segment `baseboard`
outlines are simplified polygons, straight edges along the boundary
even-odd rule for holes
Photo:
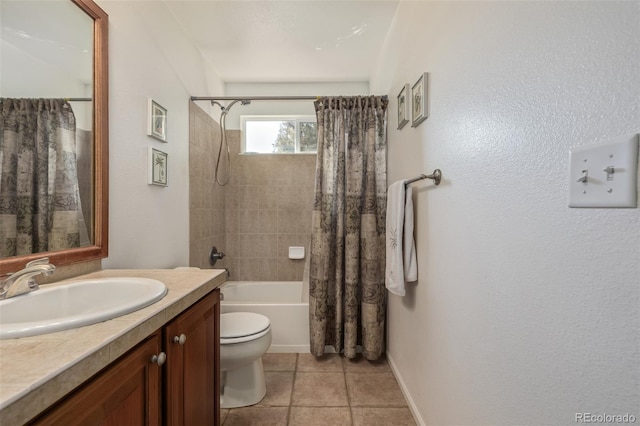
[[[407,402],[407,403],[417,425],[422,426],[426,425],[424,421],[420,415],[416,405],[413,399],[408,391],[407,387],[402,377],[399,372],[395,363],[388,351],[386,357],[393,374],[394,375]]]

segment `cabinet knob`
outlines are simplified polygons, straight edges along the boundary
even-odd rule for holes
[[[153,355],[151,358],[151,362],[157,364],[158,366],[162,366],[166,361],[166,354],[163,352],[161,352],[157,355]]]
[[[181,334],[180,336],[174,336],[173,338],[173,342],[182,345],[186,342],[187,338],[185,334]]]

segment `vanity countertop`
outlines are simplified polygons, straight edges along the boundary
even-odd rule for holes
[[[189,268],[179,268],[168,270],[161,269],[147,270],[104,270],[49,285],[60,285],[87,278],[124,277],[140,277],[157,279],[165,283],[168,291],[163,299],[145,308],[111,320],[75,329],[42,335],[15,339],[0,340],[0,424],[14,425],[23,424],[28,421],[132,348],[212,290],[223,284],[226,279],[226,271],[220,270]]]

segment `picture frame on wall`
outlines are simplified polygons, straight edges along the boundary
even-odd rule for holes
[[[149,147],[149,152],[148,179],[148,183],[152,185],[164,186],[164,187],[168,186],[168,154],[164,152],[151,147]]]
[[[149,98],[148,101],[148,122],[147,135],[151,136],[163,142],[167,143],[167,109],[163,107],[153,99]]]
[[[411,103],[409,98],[410,90],[410,86],[407,82],[404,86],[400,92],[397,97],[397,101],[398,125],[397,129],[399,130],[403,128],[409,121],[410,113],[410,107]]]
[[[417,127],[420,123],[428,118],[429,112],[428,83],[428,73],[424,72],[412,87],[411,90],[411,117],[412,127]]]

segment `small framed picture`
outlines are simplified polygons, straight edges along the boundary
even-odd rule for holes
[[[168,186],[168,154],[151,147],[149,147],[149,156],[148,179],[148,184],[163,186]]]
[[[405,84],[405,85],[400,92],[397,97],[397,103],[398,123],[398,130],[402,129],[409,121],[410,111],[410,102],[409,98],[410,88],[409,84]]]
[[[412,87],[411,92],[411,104],[412,102],[411,115],[412,127],[416,127],[423,121],[428,118],[429,111],[428,86],[428,73],[425,72]]]
[[[151,136],[163,142],[167,142],[167,110],[149,97],[148,104],[148,124],[147,135]]]

